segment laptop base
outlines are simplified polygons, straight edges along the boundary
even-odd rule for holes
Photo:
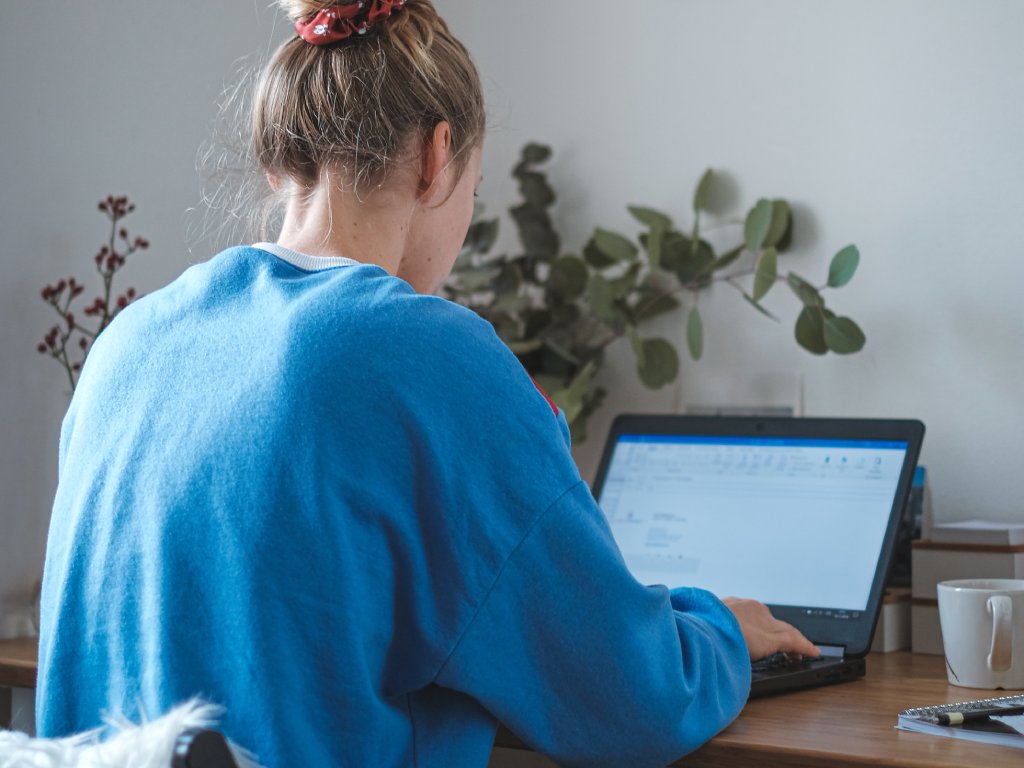
[[[757,698],[793,690],[844,682],[863,677],[866,673],[866,660],[862,657],[845,659],[827,658],[808,663],[804,668],[761,672],[754,672],[752,680],[750,698]]]

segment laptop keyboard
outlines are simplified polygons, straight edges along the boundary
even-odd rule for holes
[[[782,652],[766,657],[752,662],[752,672],[757,675],[772,675],[810,668],[812,663],[820,661],[823,657],[813,657],[791,658]]]

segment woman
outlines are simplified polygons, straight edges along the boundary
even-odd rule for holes
[[[753,601],[722,602],[702,590],[641,586],[626,570],[599,509],[570,459],[567,425],[485,321],[432,294],[448,274],[470,221],[485,123],[479,79],[469,56],[427,0],[367,0],[339,5],[280,0],[297,28],[263,72],[253,113],[254,152],[286,211],[278,242],[229,249],[125,310],[94,345],[62,429],[58,490],[47,551],[37,717],[42,735],[55,736],[97,726],[104,711],[153,716],[196,694],[225,706],[222,730],[268,766],[484,766],[499,721],[563,765],[663,765],[707,740],[736,716],[748,694],[750,658],[780,651],[814,653],[812,645]]]

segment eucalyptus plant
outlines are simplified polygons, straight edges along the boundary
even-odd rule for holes
[[[779,321],[761,302],[776,284],[784,284],[795,294],[800,306],[794,329],[797,344],[815,355],[856,353],[864,346],[866,336],[851,318],[838,315],[826,306],[824,291],[847,285],[859,265],[859,249],[849,244],[833,256],[825,283],[819,286],[791,271],[781,272],[778,258],[790,246],[793,224],[792,210],[784,199],[760,199],[734,227],[742,241],[719,254],[703,235],[702,225],[716,176],[708,169],[698,182],[692,201],[692,224],[684,231],[665,213],[646,207],[627,207],[642,228],[635,238],[597,227],[578,255],[565,252],[549,212],[557,197],[542,167],[553,155],[547,146],[528,143],[511,173],[519,187],[521,202],[508,211],[517,229],[520,250],[510,254],[492,254],[499,230],[498,218],[483,218],[479,208],[445,290],[448,297],[472,309],[488,320],[535,380],[564,411],[576,442],[585,438],[586,419],[600,406],[606,392],[594,382],[609,343],[626,336],[634,353],[639,378],[649,388],[660,388],[677,380],[680,356],[668,338],[642,336],[641,329],[653,316],[684,309],[689,357],[699,361],[704,351],[705,327],[698,303],[701,293],[717,282],[732,286],[761,315]]]

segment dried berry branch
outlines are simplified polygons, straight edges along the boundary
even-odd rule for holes
[[[47,285],[41,292],[42,299],[51,306],[60,318],[60,322],[51,328],[37,348],[38,352],[53,357],[65,370],[73,392],[76,387],[78,377],[92,344],[118,313],[136,298],[137,292],[133,287],[116,296],[113,289],[115,275],[126,263],[128,257],[149,247],[149,241],[140,237],[131,237],[127,229],[118,224],[136,208],[126,197],[109,196],[98,204],[98,209],[106,215],[110,222],[110,234],[107,242],[94,257],[95,268],[102,281],[102,294],[94,299],[81,313],[95,321],[91,326],[83,325],[71,310],[71,305],[86,289],[73,276],[59,281],[54,285]]]

